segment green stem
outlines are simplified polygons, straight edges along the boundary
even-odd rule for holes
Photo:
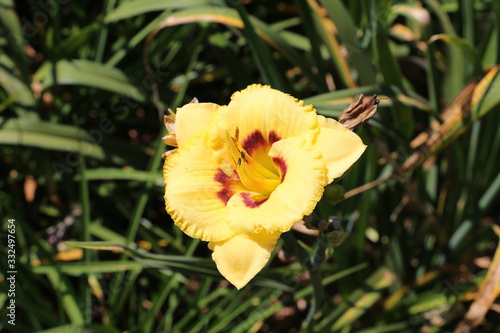
[[[89,186],[86,174],[86,160],[81,148],[80,147],[79,162],[79,171],[81,178],[79,189],[80,195],[80,201],[82,212],[81,216],[82,222],[82,241],[87,242],[91,240],[90,229],[90,205]],[[80,280],[81,296],[81,309],[83,314],[84,322],[89,324],[91,321],[91,295],[88,283],[90,275],[84,274],[84,278]],[[83,250],[83,260],[86,264],[91,262],[91,250]]]
[[[324,301],[324,290],[321,276],[319,267],[321,263],[325,260],[326,256],[326,251],[328,248],[329,242],[328,238],[321,234],[318,238],[318,244],[315,250],[312,262],[310,271],[311,275],[311,281],[313,285],[316,300],[318,305],[322,305]]]
[[[104,51],[105,51],[108,34],[108,27],[102,20],[101,24],[101,28],[99,31],[98,37],[96,43],[96,48],[95,61],[101,63],[103,62]],[[105,1],[104,7],[104,14],[106,14],[110,12],[115,6],[116,0],[107,0],[109,1]]]
[[[318,238],[318,243],[314,253],[313,257],[310,258],[309,265],[306,266],[309,272],[311,284],[313,288],[313,301],[309,310],[308,314],[304,323],[303,328],[311,332],[313,325],[314,319],[321,315],[321,310],[324,304],[325,300],[325,293],[324,288],[322,282],[322,278],[319,267],[324,260],[326,255],[326,250],[328,247],[328,239],[321,234]]]
[[[302,326],[302,331],[311,331],[313,326],[313,321],[317,316],[325,301],[325,293],[322,282],[322,279],[319,267],[324,260],[326,255],[326,251],[328,247],[328,240],[325,236],[321,235],[318,238],[318,243],[313,255],[311,256],[309,252],[298,242],[291,232],[283,233],[283,237],[286,243],[294,248],[296,254],[304,268],[309,272],[311,283],[313,287],[313,298],[309,312]]]

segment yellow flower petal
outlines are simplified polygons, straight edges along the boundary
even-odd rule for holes
[[[211,103],[192,103],[184,105],[183,107],[177,109],[175,120],[176,136],[177,142],[179,147],[193,137],[201,133],[209,130],[211,124],[214,119],[216,114],[220,107],[219,105]]]
[[[339,177],[346,171],[358,160],[366,148],[359,136],[351,131],[347,130],[343,125],[332,119],[317,115],[320,131],[315,143],[315,147],[320,151],[326,164],[328,171],[328,183]]]
[[[245,89],[236,93],[231,97],[231,101],[225,109],[221,110],[221,117],[226,120],[225,126],[229,126],[228,130],[232,133],[237,126],[239,130],[240,141],[243,147],[248,153],[253,155],[253,150],[264,142],[272,144],[280,139],[301,135],[304,136],[309,132],[310,137],[307,139],[313,139],[317,132],[318,127],[315,110],[310,105],[304,106],[303,102],[296,99],[282,92],[273,89],[268,86],[252,85]]]
[[[192,139],[167,158],[164,165],[165,195],[166,209],[178,226],[188,235],[206,241],[219,241],[227,239],[233,236],[234,232],[228,227],[227,218],[226,202],[234,191],[238,190],[238,184],[223,173],[206,147],[207,135],[205,133]]]
[[[242,191],[233,195],[227,204],[229,225],[236,234],[258,232],[263,229],[270,233],[278,231],[283,232],[288,231],[294,223],[312,212],[323,193],[323,189],[326,184],[326,167],[320,152],[301,138],[287,138],[274,143],[270,150],[269,154],[280,172],[281,182],[265,201],[259,194],[247,191]]]
[[[209,247],[213,252],[212,257],[216,264],[218,269],[223,276],[238,289],[244,287],[267,263],[281,233],[277,232],[270,234],[264,231],[257,234],[253,234],[248,237],[245,235],[237,235],[227,240],[220,242],[210,242]]]

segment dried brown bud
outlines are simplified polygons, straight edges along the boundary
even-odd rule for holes
[[[164,143],[167,145],[177,147],[176,133],[175,120],[175,116],[166,116],[165,114],[164,119],[164,123],[169,133],[166,136],[162,138]]]
[[[373,117],[376,112],[379,101],[376,94],[367,101],[364,101],[364,97],[361,93],[355,102],[343,111],[338,119],[338,121],[348,129],[352,130],[361,125]]]

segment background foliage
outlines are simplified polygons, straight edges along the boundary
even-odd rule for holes
[[[130,0],[126,1],[0,0],[0,153],[1,251],[0,329],[23,332],[366,332],[465,331],[463,318],[478,319],[479,331],[498,331],[500,254],[495,254],[499,239],[500,97],[500,3],[495,0],[356,0],[235,1],[201,0]],[[231,93],[256,82],[265,83],[313,104],[321,115],[336,117],[360,94],[377,94],[381,101],[376,117],[357,131],[369,147],[361,159],[338,183],[347,190],[345,201],[334,203],[341,187],[329,186],[310,223],[336,215],[349,236],[338,247],[332,247],[340,234],[313,236],[293,231],[280,241],[269,266],[245,288],[238,292],[221,278],[210,259],[206,245],[181,233],[164,211],[161,169],[164,130],[161,118],[167,107],[174,109],[192,99],[227,104]],[[17,264],[16,327],[6,324],[8,302],[6,274],[8,219],[15,219]]]

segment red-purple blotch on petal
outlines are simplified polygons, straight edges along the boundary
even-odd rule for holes
[[[226,205],[227,203],[234,193],[233,192],[230,188],[231,182],[232,181],[231,177],[227,176],[220,168],[215,175],[214,180],[222,185],[224,187],[219,191],[217,193],[217,197]]]
[[[217,192],[217,197],[225,204],[223,205],[227,205],[227,203],[231,197],[232,197],[233,193],[230,189],[226,188],[224,188]]]
[[[269,145],[271,145],[276,142],[282,139],[281,138],[274,130],[270,132],[268,136],[268,141]]]
[[[287,172],[287,166],[286,162],[283,158],[279,157],[275,157],[272,159],[274,164],[279,168],[281,177],[281,182],[283,182]]]
[[[257,201],[252,198],[251,199],[250,193],[246,192],[241,192],[240,194],[243,200],[244,205],[250,208],[256,208],[258,207],[266,201],[267,201],[268,198],[262,199],[264,200]]]
[[[256,130],[246,138],[243,143],[242,146],[248,154],[250,154],[259,148],[264,146],[267,145],[267,141],[264,138],[260,130]]]

